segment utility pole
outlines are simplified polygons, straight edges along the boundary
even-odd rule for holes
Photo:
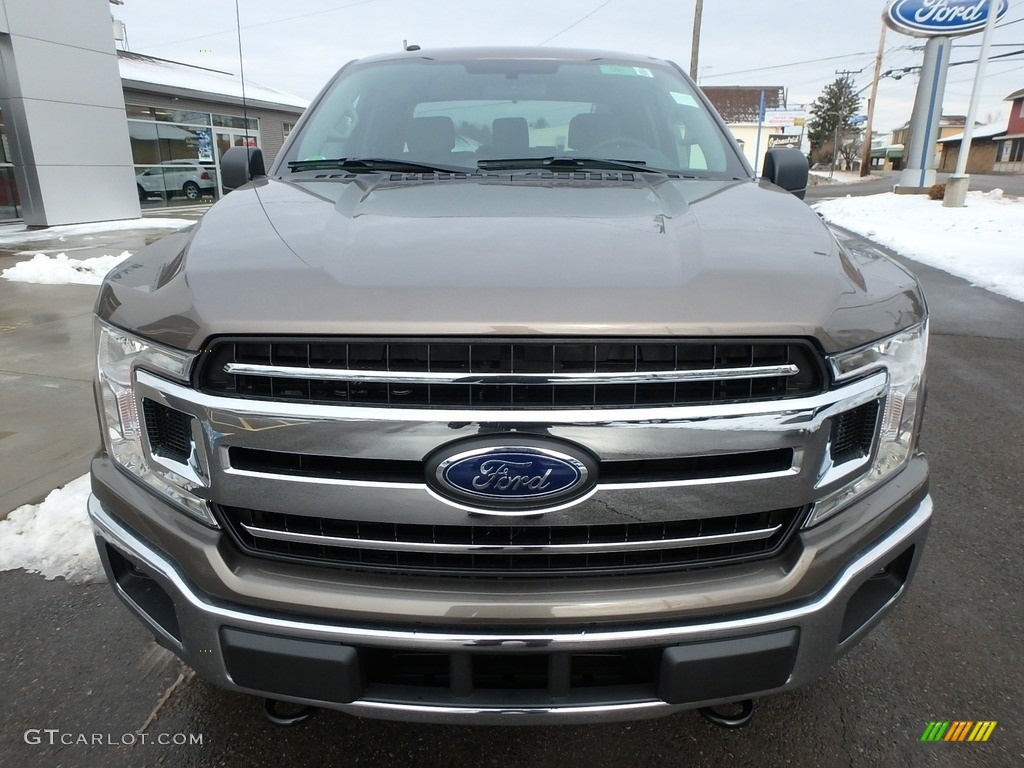
[[[698,75],[698,65],[701,29],[702,18],[703,0],[696,0],[691,48],[691,55],[689,73],[690,77],[696,82]]]
[[[878,84],[880,79],[887,26],[883,17],[880,40],[876,57],[870,96],[869,97],[864,146],[862,153],[860,176],[865,178],[870,172],[873,130],[873,115],[876,103]]]

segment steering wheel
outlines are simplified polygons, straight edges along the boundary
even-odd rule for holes
[[[649,154],[652,148],[645,143],[635,138],[622,135],[624,136],[615,136],[599,142],[586,150],[586,154],[600,154],[609,150],[623,148],[633,148],[642,149]]]

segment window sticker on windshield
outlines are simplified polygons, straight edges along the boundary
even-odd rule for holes
[[[671,92],[671,95],[676,103],[685,106],[697,107],[698,105],[695,99],[691,95],[677,92]]]
[[[600,65],[600,71],[605,74],[632,76],[639,76],[653,78],[653,74],[651,70],[647,68],[626,66],[622,65]]]

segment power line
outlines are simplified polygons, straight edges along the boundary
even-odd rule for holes
[[[873,52],[860,52],[822,58],[756,68],[722,73],[718,73],[711,75],[705,75],[703,80],[740,74],[746,74],[805,65],[810,64],[843,59],[866,55],[874,53]]]
[[[922,67],[918,65],[900,68],[891,68],[886,72],[884,76],[892,76],[896,73],[902,73],[893,79],[898,79],[903,75],[918,72]],[[992,61],[1009,58],[1015,58],[1024,54],[1024,48],[988,57],[988,61]],[[948,67],[953,67],[977,63],[980,59],[972,59],[948,63]]]
[[[975,78],[973,76],[956,80],[951,80],[947,81],[947,85],[970,82]],[[1023,65],[1004,70],[994,74],[1002,75],[1007,73],[1024,69],[1024,65]],[[1011,64],[1016,62],[1010,61],[1005,62],[996,62],[993,66],[997,65],[1000,63]],[[990,85],[990,89],[995,87]]]
[[[989,61],[1019,56],[1024,54],[1024,47],[1015,51],[1013,51],[988,57]],[[955,62],[950,62],[949,67],[964,65],[978,62],[980,59],[974,59],[972,60],[966,60]]]
[[[244,29],[248,30],[265,26],[275,25],[295,20],[338,11],[357,6],[376,2],[376,0],[358,0],[358,1],[337,7],[288,17],[281,18],[270,21],[247,25]],[[208,38],[226,34],[235,34],[237,30],[231,29],[191,37],[143,46],[138,48],[140,51]]]
[[[603,8],[613,2],[613,0],[605,0],[605,1],[588,13],[571,24],[545,40],[539,43],[537,47],[542,46],[573,28],[595,14]]]

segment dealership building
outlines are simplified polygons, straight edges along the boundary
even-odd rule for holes
[[[138,217],[143,209],[211,201],[220,196],[220,156],[231,146],[259,146],[270,164],[308,101],[246,80],[244,106],[241,80],[233,74],[116,49],[107,0],[0,0],[0,220],[20,219],[32,227]]]

